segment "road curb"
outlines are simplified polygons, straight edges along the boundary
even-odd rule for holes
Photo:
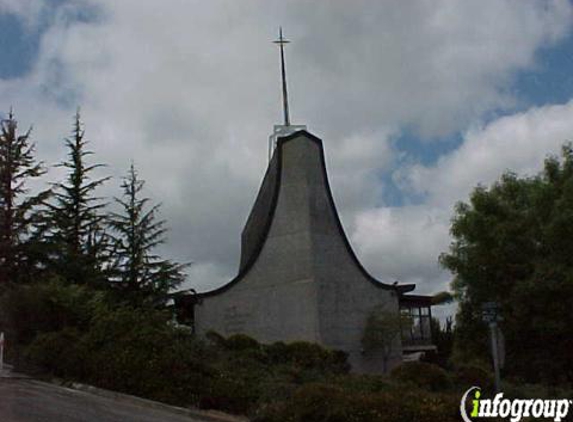
[[[194,409],[175,406],[123,393],[103,389],[89,385],[75,382],[66,382],[55,379],[50,383],[62,387],[84,392],[103,397],[121,401],[130,402],[151,408],[163,410],[191,417],[207,422],[249,422],[247,418],[228,414],[223,412]],[[34,380],[30,380],[39,383],[45,383],[44,381]]]
[[[20,373],[14,372],[13,369],[12,365],[7,365],[5,364],[3,369],[1,370],[0,371],[0,379],[27,379],[31,378],[28,375]]]

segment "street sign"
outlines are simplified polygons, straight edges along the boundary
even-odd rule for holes
[[[482,305],[482,317],[483,321],[489,323],[494,322],[498,322],[502,320],[501,316],[499,314],[499,305],[495,302],[487,302]]]
[[[506,356],[505,349],[505,339],[503,333],[499,327],[498,325],[497,330],[498,328],[497,343],[497,347],[499,358],[499,363],[500,369],[504,369],[505,365]]]
[[[4,349],[5,339],[4,332],[1,332],[0,335],[0,371],[3,371],[4,361]]]
[[[495,302],[487,302],[482,305],[482,319],[489,325],[490,331],[490,336],[492,352],[492,356],[495,378],[495,388],[496,392],[500,392],[501,385],[500,368],[504,366],[505,360],[505,344],[500,331],[497,323],[503,320],[499,313],[499,305]]]

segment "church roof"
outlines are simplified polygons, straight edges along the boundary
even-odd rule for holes
[[[321,167],[326,184],[326,188],[329,204],[334,212],[336,227],[345,247],[355,266],[374,285],[382,289],[395,290],[401,294],[414,290],[415,284],[387,284],[380,281],[369,274],[359,261],[351,246],[340,221],[327,177],[322,141],[318,138],[305,130],[301,130],[284,137],[278,138],[276,148],[268,167],[260,189],[242,233],[241,256],[239,271],[235,278],[219,288],[198,294],[204,297],[218,294],[223,292],[239,282],[249,271],[257,260],[263,247],[272,224],[281,187],[282,153],[283,146],[291,140],[302,136],[317,144],[320,149]]]

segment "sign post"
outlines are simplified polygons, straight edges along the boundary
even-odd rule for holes
[[[490,330],[490,336],[492,351],[492,356],[495,378],[495,388],[497,394],[501,389],[500,365],[501,366],[499,349],[500,341],[498,338],[498,321],[502,320],[498,310],[498,304],[494,302],[488,302],[483,304],[482,309],[482,316],[484,321],[488,323]]]
[[[4,332],[1,332],[0,335],[0,372],[2,372],[4,368],[4,349],[5,339]]]

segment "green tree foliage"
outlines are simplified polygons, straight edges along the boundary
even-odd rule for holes
[[[80,330],[86,330],[90,317],[90,301],[95,302],[102,299],[101,293],[96,294],[86,286],[78,285],[69,285],[55,278],[36,284],[21,284],[7,292],[0,297],[0,324],[6,332],[11,344],[15,345],[26,346],[38,336],[43,333],[57,331],[70,327]]]
[[[40,215],[38,208],[49,195],[50,191],[44,191],[35,195],[28,195],[28,184],[45,173],[42,163],[35,160],[34,155],[35,144],[30,142],[30,129],[26,132],[19,135],[17,129],[17,123],[11,110],[6,119],[1,121],[0,146],[0,286],[5,286],[10,282],[14,282],[25,278],[33,273],[34,265],[33,253],[35,238],[34,224],[39,219]]]
[[[309,383],[300,387],[288,400],[272,402],[260,407],[251,420],[258,422],[281,422],[285,421],[300,422],[409,422],[413,421],[420,422],[452,422],[460,420],[459,411],[459,394],[428,393],[427,391],[410,388],[394,388],[378,392],[358,393],[348,390],[342,386],[336,386],[326,383]]]
[[[436,346],[437,350],[434,352],[428,352],[425,359],[430,363],[434,363],[443,367],[448,367],[450,364],[450,360],[453,350],[454,336],[453,319],[452,317],[448,317],[443,324],[436,318],[432,318],[431,321],[432,343]]]
[[[424,362],[406,362],[392,369],[391,374],[391,378],[400,382],[413,385],[431,390],[432,391],[439,391],[449,389],[451,382],[445,370],[436,365]]]
[[[449,253],[442,254],[440,260],[455,276],[452,286],[460,306],[457,317],[456,346],[459,358],[469,360],[478,356],[487,357],[487,328],[481,320],[481,307],[484,302],[494,301],[500,303],[503,320],[501,327],[505,335],[507,356],[506,363],[508,373],[532,381],[556,382],[573,380],[573,362],[570,354],[573,349],[573,315],[570,304],[573,293],[573,181],[573,150],[569,144],[562,148],[562,158],[547,158],[543,171],[535,177],[519,178],[514,174],[506,173],[491,188],[477,187],[471,195],[469,203],[459,203],[456,207],[451,229],[453,239]]]
[[[72,136],[64,141],[68,151],[68,159],[58,166],[68,169],[65,181],[54,184],[55,192],[55,203],[50,205],[50,222],[52,226],[52,237],[53,251],[55,256],[53,262],[56,272],[69,282],[96,285],[104,285],[104,273],[109,256],[108,237],[105,232],[105,216],[101,210],[105,205],[99,198],[94,195],[95,190],[107,181],[109,177],[92,180],[91,174],[103,164],[87,165],[86,158],[93,153],[86,149],[87,143],[84,137],[79,111],[75,114]]]
[[[144,187],[144,181],[138,178],[137,171],[132,164],[122,184],[124,194],[122,198],[116,198],[116,202],[122,207],[122,213],[111,213],[109,224],[114,232],[115,254],[116,263],[114,267],[115,284],[128,295],[128,299],[134,299],[138,301],[144,299],[160,300],[165,298],[168,292],[182,283],[184,279],[183,269],[186,265],[175,263],[169,260],[164,260],[154,252],[157,247],[165,242],[165,220],[158,219],[160,204],[151,206],[149,198],[141,197],[141,192]]]
[[[395,352],[401,331],[403,325],[410,322],[398,313],[388,311],[381,309],[376,309],[368,317],[364,331],[362,341],[363,350],[367,353],[380,353],[383,359],[383,371],[387,372],[388,368],[388,364],[393,352]]]
[[[171,316],[168,311],[144,306],[136,307],[121,305],[109,291],[96,291],[88,285],[71,284],[55,279],[35,285],[18,285],[0,297],[0,326],[7,327],[8,359],[21,370],[43,370],[50,374],[154,399],[181,404],[194,403],[194,396],[200,388],[205,389],[208,372],[208,356],[202,353],[201,343],[186,329],[174,327],[169,323]]]
[[[349,373],[345,354],[305,342],[262,344],[244,335],[235,335],[227,338],[211,333],[205,343],[193,335],[189,329],[170,323],[171,313],[144,304],[135,306],[119,302],[111,291],[95,291],[90,286],[73,284],[54,280],[36,286],[20,285],[0,296],[0,326],[5,325],[5,317],[15,322],[7,335],[11,362],[17,363],[19,368],[42,368],[46,374],[183,406],[195,406],[248,415],[251,421],[355,421],[359,422],[434,421],[459,421],[459,401],[474,373],[466,371],[459,390],[454,390],[448,375],[432,365],[418,363],[404,365],[390,377],[378,375],[359,375]],[[21,362],[15,362],[13,358],[16,344],[21,352]]]

